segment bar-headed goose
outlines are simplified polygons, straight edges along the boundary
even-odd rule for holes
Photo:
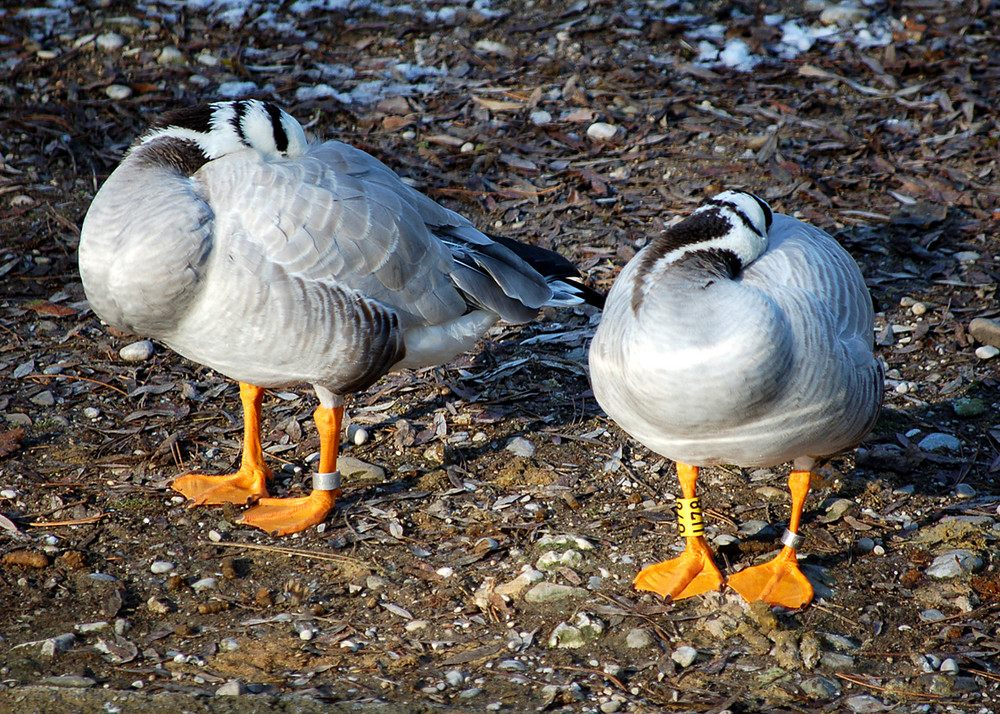
[[[395,173],[369,154],[339,142],[310,143],[297,120],[271,103],[247,100],[199,105],[170,112],[139,138],[96,195],[82,227],[78,262],[87,297],[96,314],[113,327],[163,341],[174,350],[239,382],[244,411],[244,446],[240,471],[226,476],[187,474],[172,485],[196,504],[257,502],[242,521],[280,535],[300,531],[325,519],[340,491],[337,461],[344,395],[367,388],[391,369],[441,364],[467,349],[500,318],[517,324],[532,320],[543,305],[600,301],[600,296],[576,281],[577,271],[559,255],[510,240],[488,238],[469,221],[407,186]],[[321,402],[314,416],[322,442],[311,495],[300,498],[268,498],[266,483],[271,474],[263,459],[259,432],[263,389],[312,384]]]
[[[798,608],[812,600],[813,590],[796,563],[796,550],[803,541],[797,530],[816,461],[856,445],[872,428],[880,409],[883,377],[881,364],[873,355],[873,312],[871,299],[856,262],[825,232],[786,215],[773,214],[766,202],[748,193],[727,190],[707,202],[686,219],[667,229],[631,260],[614,283],[588,356],[593,389],[600,405],[626,432],[653,451],[676,462],[683,497],[678,500],[678,517],[687,547],[679,558],[647,567],[636,577],[635,586],[676,600],[719,588],[724,580],[703,537],[702,512],[694,491],[699,467],[724,464],[763,468],[792,460],[790,524],[781,540],[785,547],[773,561],[735,573],[727,583],[747,599]]]

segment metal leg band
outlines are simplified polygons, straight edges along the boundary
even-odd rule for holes
[[[678,522],[679,534],[683,537],[694,537],[701,536],[705,533],[704,519],[700,503],[700,498],[678,498],[675,505]]]
[[[794,533],[787,529],[785,529],[779,541],[784,545],[796,550],[801,547],[805,540],[804,536]]]
[[[336,490],[341,487],[341,475],[339,471],[324,473],[315,473],[312,478],[314,490],[329,491]]]

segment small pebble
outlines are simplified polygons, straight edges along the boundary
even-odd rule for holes
[[[528,458],[532,457],[535,453],[536,449],[535,445],[529,440],[523,437],[513,437],[507,444],[505,448],[512,453],[517,456]]]
[[[962,418],[970,418],[982,415],[986,409],[984,401],[976,397],[971,398],[957,398],[952,401],[952,407],[955,414]]]
[[[863,554],[871,553],[875,547],[875,542],[871,538],[863,537],[857,541],[856,548],[856,552]]]
[[[920,619],[925,622],[936,622],[945,619],[946,616],[939,609],[928,609],[919,613]]]
[[[529,118],[532,123],[538,126],[542,126],[552,122],[552,116],[548,111],[540,110],[530,112]]]
[[[913,315],[918,316],[922,316],[928,312],[928,306],[924,303],[920,302],[916,302],[911,306],[910,310]]]
[[[919,448],[926,451],[935,451],[943,449],[951,451],[957,451],[961,448],[961,444],[960,440],[953,436],[945,433],[936,432],[928,435],[921,440],[918,444]]]
[[[157,63],[162,65],[175,64],[179,64],[183,62],[183,55],[178,49],[172,46],[168,46],[161,49],[157,57]]]
[[[125,43],[125,39],[117,33],[109,32],[97,36],[96,41],[96,45],[102,50],[110,52],[120,49]]]
[[[83,415],[87,418],[92,420],[96,420],[100,417],[101,413],[100,409],[91,406],[89,407],[85,407],[83,411]]]
[[[151,572],[155,574],[164,574],[168,573],[174,569],[175,565],[171,562],[158,560],[153,562],[150,567]]]
[[[310,641],[315,637],[315,633],[312,629],[308,628],[303,628],[299,633],[300,640],[305,641]]]
[[[600,711],[606,714],[617,712],[621,709],[621,702],[617,700],[609,700],[599,705]]]
[[[247,690],[240,680],[230,680],[216,689],[215,694],[218,696],[238,696],[246,694]]]
[[[155,349],[153,343],[148,340],[141,340],[122,347],[119,353],[120,358],[128,362],[141,362],[147,360],[153,356]]]
[[[132,89],[127,86],[118,84],[113,84],[105,87],[105,94],[111,99],[120,101],[128,98],[132,96]]]
[[[208,590],[213,590],[217,588],[217,579],[213,577],[206,577],[198,580],[191,585],[192,590],[196,592],[200,592]]]
[[[969,323],[968,330],[973,338],[984,345],[992,346],[1000,349],[1000,320],[983,318],[975,318]]]
[[[608,123],[602,122],[595,122],[588,127],[587,131],[587,135],[591,138],[598,141],[608,141],[614,138],[618,131],[616,127]]]
[[[429,626],[429,622],[426,620],[415,619],[409,621],[404,625],[404,629],[408,632],[413,632],[421,630],[426,628]]]
[[[45,390],[31,397],[30,400],[33,404],[40,406],[53,406],[55,403],[55,398],[51,391]]]
[[[953,257],[960,262],[973,262],[977,260],[981,257],[979,253],[974,251],[959,251],[954,254]]]
[[[693,647],[685,645],[676,649],[671,655],[671,659],[683,668],[688,667],[694,663],[697,657],[697,650]]]
[[[820,14],[819,19],[822,24],[829,25],[836,25],[844,27],[853,25],[866,20],[868,16],[868,10],[864,8],[851,4],[830,4],[823,8]]]
[[[209,531],[208,536],[209,540],[217,543],[223,541],[223,535],[214,529]]]
[[[946,658],[941,663],[939,671],[946,674],[957,675],[960,670],[958,663],[952,658]]]
[[[445,675],[445,680],[449,687],[457,688],[462,685],[467,680],[467,675],[459,669],[451,669]]]
[[[475,145],[471,142],[464,142],[460,148],[460,152],[464,154],[468,154],[475,151]]]
[[[975,356],[982,360],[987,360],[992,359],[1000,355],[1000,348],[990,345],[983,345],[975,349]]]
[[[633,649],[641,649],[651,646],[655,641],[653,635],[645,628],[633,628],[626,636],[626,646]]]
[[[937,556],[926,570],[926,575],[939,579],[954,578],[978,570],[982,565],[982,559],[970,550],[962,549],[954,549]]]
[[[16,490],[8,489],[3,489],[0,493],[0,497],[7,499],[12,499],[16,498],[17,494]]]
[[[350,442],[356,445],[364,445],[369,439],[369,433],[363,426],[351,423],[347,429],[347,437]]]
[[[976,491],[974,487],[965,483],[960,483],[955,488],[955,493],[957,497],[966,499],[975,497]]]

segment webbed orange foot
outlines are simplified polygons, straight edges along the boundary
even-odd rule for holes
[[[266,466],[245,466],[234,474],[215,476],[193,473],[178,478],[170,486],[192,501],[192,506],[229,503],[240,505],[245,505],[268,495],[266,483],[271,474]]]
[[[713,561],[711,549],[701,537],[687,538],[686,548],[680,557],[646,567],[635,578],[634,585],[635,589],[655,592],[666,599],[677,600],[702,594],[712,590],[719,590],[724,582],[721,573]]]
[[[256,505],[245,513],[239,522],[245,525],[253,526],[279,536],[303,531],[322,522],[333,508],[336,498],[341,492],[339,488],[334,490],[326,490],[314,489],[308,496],[293,498],[263,498],[257,501]]]
[[[731,576],[726,583],[749,602],[761,600],[771,605],[779,605],[789,608],[800,608],[811,602],[814,596],[813,587],[798,566],[795,549],[786,546],[775,558],[766,563],[748,568]]]

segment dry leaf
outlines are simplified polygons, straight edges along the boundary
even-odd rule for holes
[[[0,458],[7,456],[19,450],[21,446],[21,442],[24,436],[24,427],[17,427],[0,434]]]
[[[25,306],[41,315],[57,317],[66,317],[76,315],[77,311],[67,306],[58,305],[54,303],[44,300],[36,300],[26,304]]]

